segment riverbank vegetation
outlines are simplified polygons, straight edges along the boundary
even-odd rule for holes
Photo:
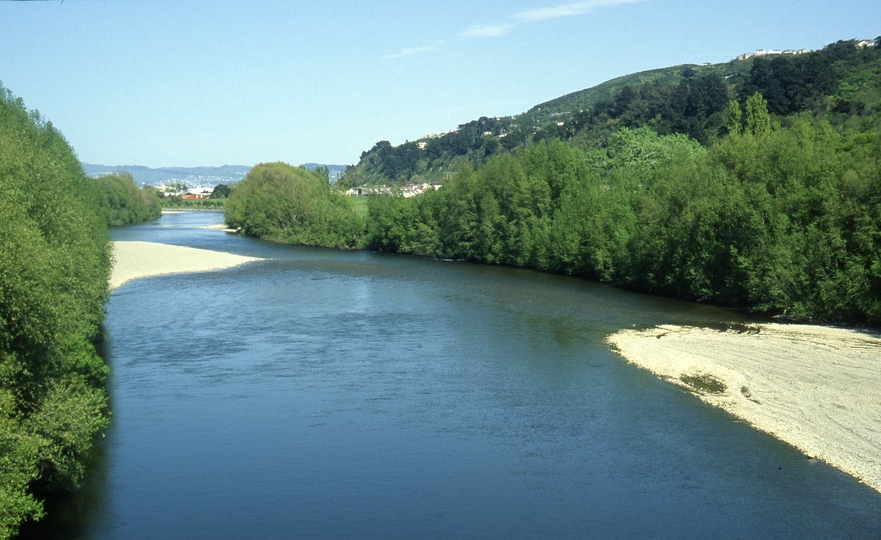
[[[108,368],[94,348],[104,311],[110,265],[110,249],[101,189],[84,175],[78,160],[60,132],[0,86],[0,220],[4,229],[0,239],[0,540],[13,536],[24,519],[39,519],[44,513],[40,495],[71,490],[83,476],[82,458],[90,451],[94,436],[108,424],[107,397],[103,387]]]
[[[255,166],[232,191],[225,208],[225,219],[228,226],[239,229],[246,234],[276,241],[294,244],[349,248],[360,247],[364,226],[363,221],[357,214],[352,200],[340,191],[331,188],[326,175],[281,163],[266,163]]]
[[[159,199],[162,209],[190,210],[222,210],[227,202],[228,198],[218,198],[212,197],[200,199],[185,199],[181,196],[176,195],[174,196],[166,197]]]
[[[608,89],[575,114],[551,113],[552,124],[532,130],[528,137],[512,138],[512,124],[485,118],[449,134],[397,147],[379,142],[341,184],[360,177],[413,180],[435,167],[458,172],[445,174],[443,188],[414,197],[371,196],[364,234],[346,246],[525,267],[594,279],[636,290],[732,306],[804,320],[881,324],[881,77],[881,47],[860,47],[854,42],[839,42],[814,53],[739,61],[703,70],[683,69],[675,82],[663,69],[646,78],[629,77],[635,84]],[[550,108],[571,105],[578,96],[567,96],[549,104]],[[542,118],[537,109],[519,120]],[[735,70],[729,78],[722,70]]]
[[[161,214],[160,198],[154,188],[138,188],[135,184],[131,174],[125,171],[121,171],[114,174],[102,176],[93,180],[100,190],[102,195],[100,201],[105,213],[108,225],[113,226],[129,225],[158,218]]]
[[[534,268],[609,282],[637,290],[803,318],[881,324],[881,135],[878,131],[841,133],[825,122],[799,117],[791,126],[729,135],[708,148],[683,135],[659,135],[648,128],[622,129],[611,136],[603,147],[585,155],[559,141],[543,142],[509,155],[497,156],[475,171],[465,166],[443,189],[412,198],[372,197],[365,245],[370,249]]]

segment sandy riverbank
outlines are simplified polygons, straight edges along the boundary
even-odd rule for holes
[[[146,242],[113,242],[114,266],[109,283],[112,290],[133,279],[159,275],[179,273],[201,272],[224,269],[261,259],[237,255],[223,252]]]
[[[809,456],[827,462],[881,492],[881,335],[819,326],[764,324],[751,327],[746,332],[722,331],[692,327],[662,326],[646,331],[624,330],[606,339],[625,359],[697,394],[705,402],[726,410],[756,427],[796,447]]]

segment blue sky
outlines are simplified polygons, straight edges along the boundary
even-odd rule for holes
[[[881,4],[877,0],[797,1],[594,0],[574,2],[548,0],[423,2],[418,0],[373,2],[327,1],[123,0],[0,1],[0,82],[62,130],[82,161],[109,165],[186,166],[235,164],[248,165],[264,162],[350,164],[380,139],[398,143],[449,130],[478,117],[518,114],[537,104],[636,71],[686,63],[723,62],[754,49],[818,48],[840,39],[877,37],[881,32]]]

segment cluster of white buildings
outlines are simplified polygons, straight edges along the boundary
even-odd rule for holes
[[[752,53],[745,53],[737,57],[737,60],[743,60],[754,57],[787,55],[798,55],[805,54],[809,52],[807,49],[793,50],[771,50],[759,49]]]
[[[799,55],[811,52],[807,49],[793,50],[771,50],[759,49],[752,53],[745,53],[737,57],[737,60],[743,60],[754,57],[787,55]],[[871,39],[863,39],[855,43],[856,47],[860,48],[875,47],[875,41]]]
[[[346,194],[350,196],[368,196],[374,194],[390,195],[394,192],[400,192],[403,197],[408,198],[418,195],[430,188],[435,190],[440,189],[441,184],[432,184],[424,183],[422,184],[416,184],[401,186],[371,186],[353,187],[346,191]]]

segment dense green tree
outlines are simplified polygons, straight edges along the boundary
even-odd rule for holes
[[[228,199],[220,198],[211,198],[211,197],[199,199],[186,199],[181,196],[175,195],[168,197],[164,197],[160,199],[161,208],[176,209],[205,210],[219,210],[224,208]]]
[[[362,239],[364,225],[355,212],[351,199],[338,191],[333,189],[317,175],[283,163],[268,163],[255,166],[232,192],[225,208],[225,220],[230,227],[237,227],[247,234],[271,240],[296,244],[351,248],[359,247]]]
[[[742,111],[737,101],[731,100],[725,114],[725,125],[728,134],[739,134],[743,132],[742,117]]]
[[[370,203],[367,245],[371,248],[537,268],[607,281],[638,290],[820,320],[881,323],[881,183],[881,138],[877,131],[840,133],[829,124],[801,117],[789,127],[773,130],[761,95],[750,100],[748,129],[742,134],[733,132],[707,149],[685,135],[660,136],[649,128],[618,130],[600,147],[583,156],[558,140],[530,146],[511,155],[497,155],[476,170],[466,166],[440,190],[414,198],[376,197]]]
[[[758,92],[756,92],[746,100],[746,115],[745,119],[747,132],[755,136],[761,136],[768,135],[771,131],[771,119],[767,107],[767,103],[763,96]]]
[[[225,184],[217,184],[214,188],[209,198],[228,198],[230,194],[231,190],[229,186]]]
[[[686,134],[703,144],[707,144],[711,138],[721,126],[722,116],[728,105],[728,90],[722,78],[715,74],[709,74],[685,78],[680,82],[670,99],[669,107],[664,115],[671,122],[671,131]]]
[[[43,514],[42,504],[32,493],[69,490],[83,477],[82,459],[91,448],[94,435],[107,424],[106,397],[102,386],[108,369],[93,347],[103,315],[110,267],[110,248],[99,188],[83,174],[80,164],[60,132],[0,86],[0,222],[4,223],[0,243],[0,540],[14,535],[23,519],[39,519]]]
[[[102,176],[93,180],[101,192],[101,204],[104,209],[108,225],[113,226],[127,225],[157,218],[161,215],[161,205],[155,189],[141,189],[136,186],[131,175],[125,171],[120,171],[114,174]]]
[[[312,172],[316,175],[323,181],[329,185],[330,185],[330,171],[328,167],[324,165],[318,165]]]

